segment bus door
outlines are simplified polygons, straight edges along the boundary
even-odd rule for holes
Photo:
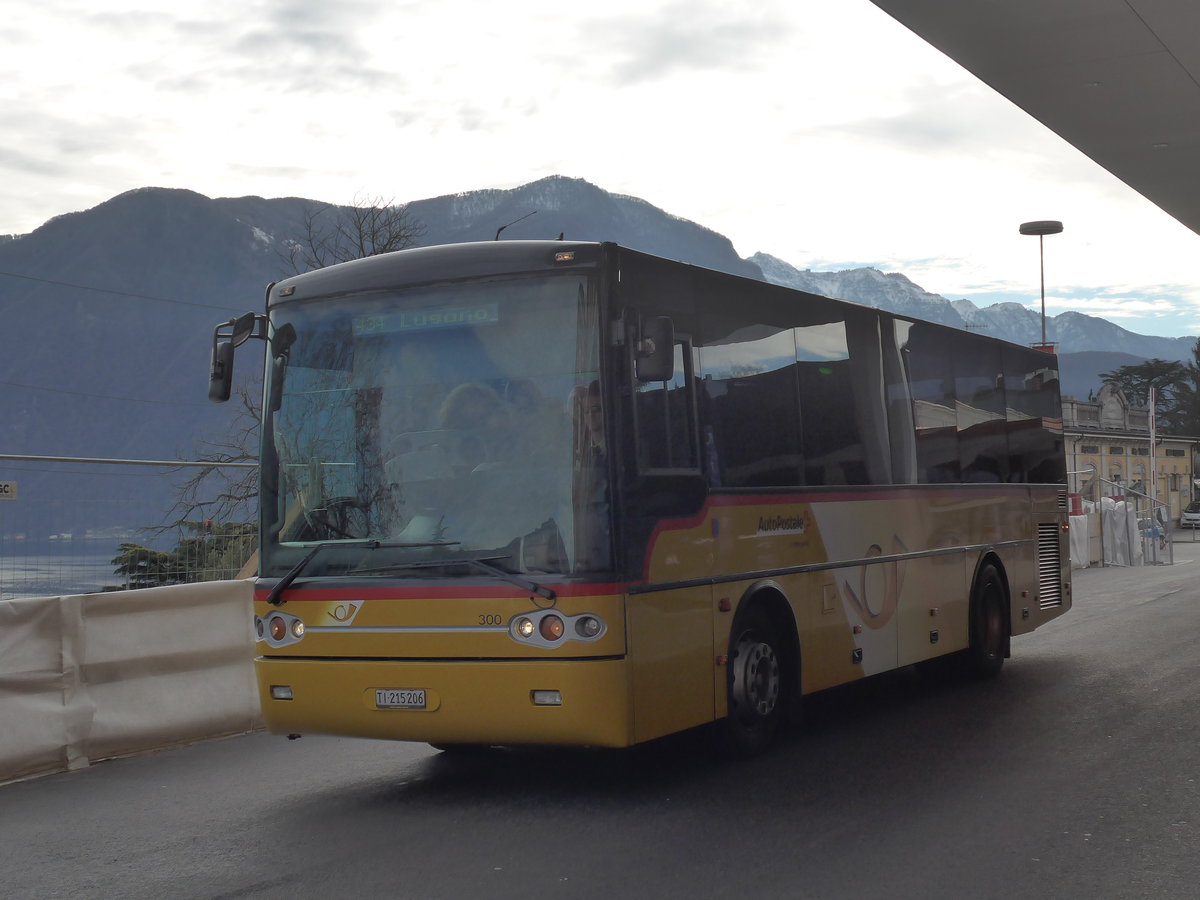
[[[713,686],[713,592],[710,584],[694,584],[712,571],[713,530],[704,505],[705,488],[701,473],[695,384],[690,336],[674,332],[672,321],[665,317],[642,317],[635,338],[629,342],[632,349],[634,464],[623,502],[627,551],[635,557],[640,551],[642,589],[629,592],[627,611],[635,713],[635,740],[644,740],[713,720],[715,706]]]

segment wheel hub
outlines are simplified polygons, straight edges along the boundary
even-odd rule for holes
[[[758,641],[746,634],[738,643],[733,674],[732,698],[740,713],[764,719],[771,715],[778,701],[780,688],[780,669],[778,657],[770,644]]]

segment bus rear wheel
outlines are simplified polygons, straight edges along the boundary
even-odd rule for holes
[[[719,748],[725,755],[737,757],[750,756],[764,751],[779,728],[784,706],[784,681],[779,638],[769,618],[761,608],[752,607],[736,619],[730,639],[727,682],[728,714],[718,725]]]
[[[995,566],[988,564],[979,571],[972,592],[970,604],[970,643],[964,660],[966,672],[970,677],[980,680],[991,678],[999,674],[1004,662],[1008,635],[1005,611],[1007,596],[1003,581]]]

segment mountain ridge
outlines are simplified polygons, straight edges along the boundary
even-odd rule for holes
[[[302,238],[306,209],[324,205],[300,198],[210,198],[191,190],[149,187],[124,192],[90,209],[56,216],[28,234],[0,241],[0,286],[11,345],[0,359],[0,401],[7,414],[3,452],[17,454],[162,460],[194,458],[202,441],[223,439],[234,427],[231,407],[205,401],[212,327],[248,309],[262,310],[264,286],[287,274],[287,243]],[[988,325],[986,333],[1030,343],[1041,332],[1038,314],[1015,303],[979,308],[929,293],[903,275],[862,268],[833,273],[804,270],[764,253],[741,259],[728,237],[636,198],[608,192],[582,179],[554,176],[509,189],[461,192],[410,202],[410,213],[427,228],[421,244],[493,239],[500,228],[502,238],[553,238],[562,233],[573,240],[606,240],[698,265],[797,287],[959,327]],[[86,490],[52,473],[35,473],[30,466],[3,466],[1,478],[22,477],[22,497],[45,499],[45,513],[22,531],[63,534],[112,525],[113,511],[129,498],[117,479],[97,477]],[[1074,372],[1078,355],[1119,352],[1132,358],[1189,359],[1193,338],[1155,338],[1136,334],[1095,317],[1066,313],[1047,321],[1053,340],[1059,340],[1065,393],[1086,392],[1098,369]],[[138,494],[166,509],[179,476],[163,474],[138,487]],[[61,512],[82,494],[91,494],[94,515]],[[238,358],[238,381],[249,384],[254,363],[245,351]]]

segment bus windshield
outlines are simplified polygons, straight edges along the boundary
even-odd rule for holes
[[[560,575],[606,570],[610,559],[608,480],[599,380],[598,304],[587,276],[563,272],[550,276],[512,277],[343,296],[276,306],[271,316],[274,334],[293,327],[296,337],[269,369],[266,397],[270,398],[263,461],[263,575],[284,574],[316,544],[332,544],[314,558],[304,575],[382,574],[428,578],[436,561],[483,560],[505,572]]]

